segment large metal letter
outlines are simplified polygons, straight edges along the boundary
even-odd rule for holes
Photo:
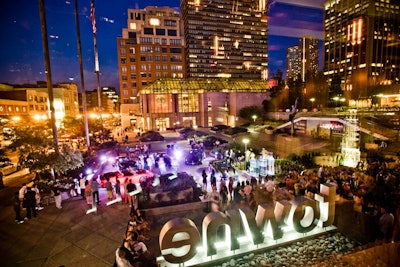
[[[167,222],[162,228],[160,232],[159,241],[161,253],[164,256],[165,260],[171,263],[180,263],[188,261],[196,255],[196,248],[201,245],[200,234],[194,222],[186,218],[176,218]],[[189,250],[182,256],[178,256],[174,255],[174,249],[178,249],[184,246],[189,246]]]
[[[321,184],[320,187],[320,194],[315,194],[314,198],[319,202],[320,209],[321,215],[322,227],[326,227],[332,225],[334,221],[335,215],[335,206],[336,190],[336,186],[335,186],[331,184]]]
[[[204,217],[202,227],[203,243],[203,247],[207,249],[207,256],[215,255],[217,253],[215,245],[218,239],[217,232],[218,228],[221,226],[225,227],[225,230],[227,230],[226,228],[229,224],[229,220],[225,214],[221,212],[217,211],[215,212],[211,212]],[[226,233],[225,236],[225,240],[227,240],[228,236]],[[230,235],[229,234],[229,239],[230,239]]]
[[[280,203],[281,202],[277,202],[275,209],[271,205],[265,204],[260,204],[257,209],[256,216],[256,222],[258,227],[262,232],[266,233],[267,231],[268,222],[270,223],[272,231],[272,236],[274,240],[282,238],[283,232],[280,227],[287,217],[290,211],[291,204],[288,201]]]
[[[299,196],[294,199],[292,209],[294,209],[293,220],[293,226],[296,231],[300,233],[305,233],[310,231],[316,227],[318,223],[320,216],[319,207],[316,201],[307,197]],[[306,207],[313,209],[313,214],[311,219],[303,217],[308,214],[306,214]],[[307,226],[303,226],[301,220],[305,225]]]
[[[226,215],[229,219],[229,223],[231,230],[231,250],[239,249],[240,246],[238,240],[238,236],[240,232],[240,215],[238,211],[239,210],[230,209],[225,212]]]
[[[255,216],[254,212],[248,207],[246,207],[239,209],[239,211],[242,219],[242,223],[246,234],[252,241],[254,245],[256,245],[262,243],[264,239],[262,234],[256,223]]]

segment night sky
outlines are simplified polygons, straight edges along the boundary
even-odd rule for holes
[[[46,80],[40,17],[38,0],[14,0],[10,1],[1,1],[0,8],[1,33],[0,68],[0,83],[23,84]],[[270,74],[279,69],[285,72],[285,55],[287,46],[298,44],[298,38],[309,34],[322,40],[323,19],[322,0],[282,0],[272,2],[270,10],[269,27],[269,58]],[[118,74],[117,37],[122,36],[122,28],[127,28],[127,8],[144,8],[148,6],[166,6],[175,7],[179,12],[179,0],[112,0],[95,0],[97,31],[97,38],[100,68],[100,86],[112,86],[119,89]],[[53,83],[69,81],[76,81],[80,89],[80,74],[77,48],[74,0],[45,0],[47,27]],[[92,90],[97,87],[94,69],[93,37],[90,16],[90,6],[91,0],[78,0],[79,18],[83,59],[85,90]]]

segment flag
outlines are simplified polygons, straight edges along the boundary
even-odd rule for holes
[[[91,12],[90,16],[92,24],[93,35],[94,34],[96,34],[96,26],[95,13],[94,0],[92,0],[91,5]]]

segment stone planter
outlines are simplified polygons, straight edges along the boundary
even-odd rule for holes
[[[151,193],[149,194],[150,202],[153,203],[166,203],[176,201],[184,201],[186,200],[188,195],[191,195],[193,198],[193,188],[189,188],[184,190],[176,192],[169,191],[163,192]]]

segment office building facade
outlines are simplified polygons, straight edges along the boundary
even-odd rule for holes
[[[319,67],[319,40],[310,36],[306,36],[299,39],[299,43],[300,44],[288,47],[286,51],[286,75],[287,79],[291,79],[296,80],[300,78],[304,83],[306,79],[306,75],[310,75],[314,76],[317,74]]]
[[[261,79],[266,80],[268,77],[268,58],[267,9],[266,0],[254,1],[232,0],[234,1],[220,0],[181,0],[181,7],[182,17],[184,21],[184,29],[186,44],[186,69],[188,78],[220,78]]]
[[[300,77],[301,71],[301,63],[300,59],[301,57],[300,50],[298,45],[293,45],[295,46],[291,46],[286,49],[286,79],[289,80],[296,80]]]
[[[301,77],[303,82],[307,81],[306,80],[306,76],[309,75],[314,76],[317,74],[319,67],[319,40],[311,36],[305,36],[301,38],[300,37],[299,44],[301,68]]]
[[[184,54],[184,41],[183,28],[179,13],[168,7],[147,7],[144,9],[128,9],[128,18],[127,23],[128,27],[122,30],[122,37],[117,38],[118,46],[119,74],[122,124],[124,128],[129,127],[142,128],[138,121],[137,115],[141,114],[140,97],[139,93],[141,88],[160,78],[183,78],[185,73]]]
[[[398,93],[400,74],[400,0],[329,0],[324,3],[324,64],[323,71],[330,81],[340,81],[344,99],[350,106],[363,107],[371,106],[373,95],[388,90],[394,93]]]

